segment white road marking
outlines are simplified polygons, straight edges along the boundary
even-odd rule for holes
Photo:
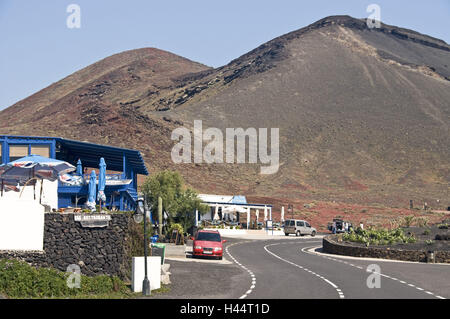
[[[233,246],[239,244],[247,243],[247,241],[245,242],[240,242],[229,245],[225,248],[226,253],[229,255],[234,262],[249,273],[252,280],[251,284],[250,289],[243,294],[239,299],[244,299],[250,294],[251,294],[256,285],[256,278],[253,272],[249,269],[237,261],[230,253],[228,249],[228,248]]]
[[[346,262],[339,259],[337,259],[327,256],[323,256],[323,255],[313,251],[312,251],[322,246],[315,246],[313,247],[305,247],[300,250],[304,253],[311,254],[313,254],[319,256],[323,258],[327,258],[327,259],[339,262],[342,262],[348,265],[359,269],[364,269],[360,266],[357,266]],[[446,299],[443,297],[439,296],[432,292],[428,291],[426,291],[422,288],[418,287],[414,285],[390,276],[383,274],[380,273],[380,275],[386,278],[393,280],[411,287],[415,287],[417,289],[435,297],[441,299]]]
[[[334,283],[322,276],[316,273],[315,273],[308,269],[304,267],[294,263],[279,256],[270,251],[267,247],[272,246],[280,244],[278,243],[274,244],[270,244],[263,247],[268,253],[277,258],[289,264],[313,274],[320,279],[324,280],[327,283],[333,287],[336,291],[341,299],[345,298],[344,294],[343,293],[339,288],[338,290],[338,286],[334,284]]]

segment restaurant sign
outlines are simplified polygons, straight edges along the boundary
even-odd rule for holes
[[[92,228],[97,227],[107,227],[109,224],[110,219],[111,221],[111,215],[97,214],[90,215],[80,214],[76,214],[78,215],[74,215],[74,220],[80,222],[82,227]]]

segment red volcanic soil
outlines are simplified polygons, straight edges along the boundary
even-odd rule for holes
[[[275,221],[279,221],[281,216],[281,207],[285,206],[285,219],[289,218],[304,219],[308,221],[319,231],[323,231],[327,232],[327,224],[335,218],[341,218],[351,222],[355,225],[359,225],[362,221],[365,226],[391,227],[391,222],[395,220],[400,221],[406,216],[425,217],[430,224],[436,223],[450,216],[450,212],[424,210],[400,208],[392,208],[380,206],[368,206],[338,202],[312,201],[308,201],[303,199],[299,200],[253,196],[247,196],[248,203],[265,203],[273,205],[272,212],[272,216]],[[292,204],[294,208],[294,214],[287,213],[288,204]]]
[[[407,209],[410,199],[417,203],[439,203],[441,210],[450,205],[449,191],[450,177],[450,149],[448,145],[450,109],[450,46],[443,41],[409,30],[383,24],[381,28],[369,29],[364,19],[355,19],[348,16],[334,16],[322,19],[308,26],[276,38],[235,59],[225,66],[213,68],[155,48],[138,49],[115,54],[78,71],[0,112],[0,134],[54,136],[140,150],[151,174],[167,169],[180,172],[187,184],[201,193],[247,195],[251,202],[274,203],[274,217],[279,218],[281,206],[293,203],[297,216],[308,220],[321,231],[333,217],[341,216],[355,223],[382,225],[402,216],[423,214],[432,219],[440,214]],[[194,120],[202,120],[203,128],[217,128],[224,132],[228,128],[279,128],[279,170],[273,175],[260,175],[260,163],[240,165],[228,163],[175,163],[170,156],[176,141],[170,139],[175,128],[184,127],[191,131]]]

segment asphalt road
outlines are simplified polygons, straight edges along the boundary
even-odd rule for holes
[[[283,239],[259,240],[227,239],[225,246],[224,261],[212,261],[204,262],[167,260],[171,265],[171,292],[153,296],[154,298],[211,299],[245,299],[282,299],[396,299],[400,298],[425,299],[450,298],[450,265],[413,263],[354,258],[320,253],[322,239],[306,237],[281,238]],[[380,288],[368,288],[367,281],[373,273],[367,272],[367,267],[373,264],[379,265]]]
[[[335,255],[317,255],[312,247],[321,247],[322,239],[312,238],[284,239],[286,240],[231,241],[227,247],[228,258],[237,264],[246,275],[247,287],[242,290],[240,298],[309,298],[328,299],[361,298],[365,299],[416,298],[423,299],[450,298],[450,265],[393,262],[377,260],[351,259]],[[367,281],[369,276],[373,277],[372,273],[367,272],[367,265],[378,264],[380,273],[380,288],[368,288]],[[377,283],[373,280],[368,281],[372,283]]]

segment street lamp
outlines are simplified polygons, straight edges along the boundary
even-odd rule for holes
[[[133,216],[134,220],[138,223],[142,222],[142,218],[144,221],[144,258],[145,272],[145,276],[143,281],[143,285],[142,292],[144,296],[151,296],[150,282],[148,278],[147,269],[147,249],[148,251],[147,236],[146,230],[147,224],[147,213],[149,209],[146,204],[145,197],[139,196],[137,200],[136,210]]]

